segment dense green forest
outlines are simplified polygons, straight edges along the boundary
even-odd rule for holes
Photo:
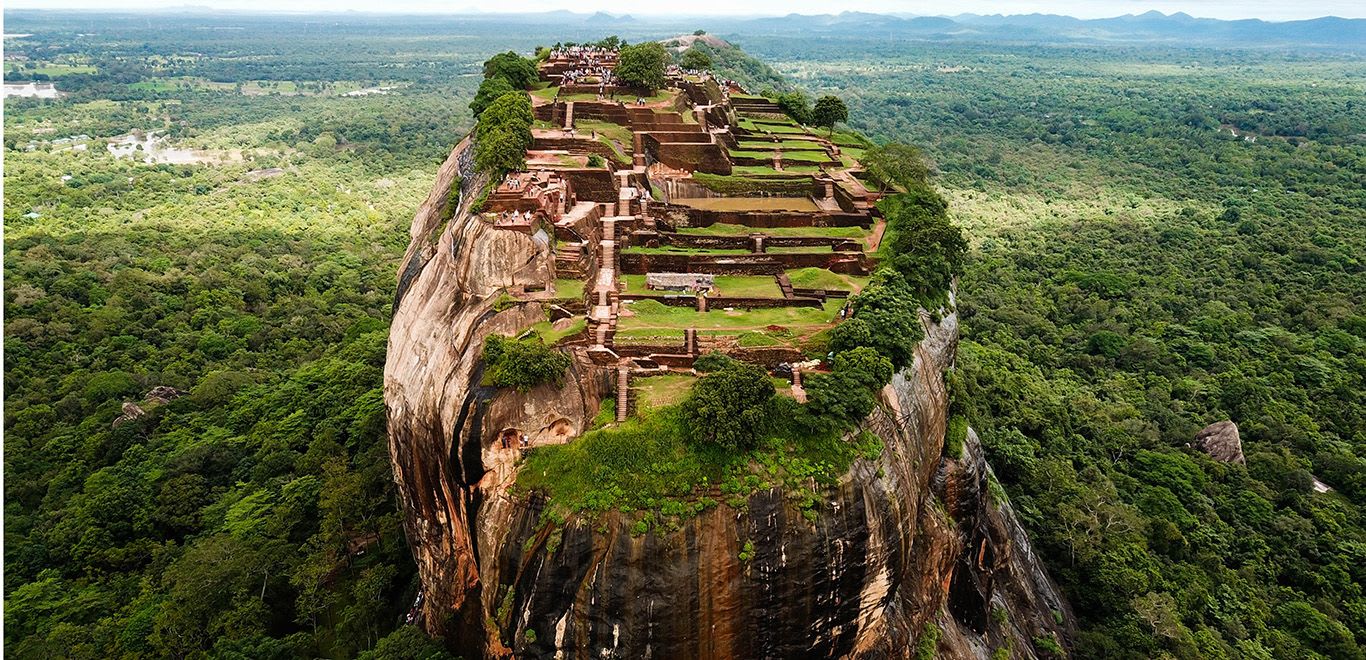
[[[17,657],[225,656],[439,657],[403,618],[417,595],[413,566],[398,525],[383,429],[382,364],[395,272],[410,220],[448,149],[472,125],[468,107],[490,54],[604,36],[602,28],[468,19],[231,17],[228,29],[198,30],[208,17],[102,15],[95,37],[90,15],[7,11],[7,52],[24,52],[32,65],[6,63],[6,79],[50,78],[69,95],[59,100],[5,99],[5,649]],[[922,145],[971,247],[956,299],[965,331],[958,364],[968,414],[1008,495],[1082,618],[1078,657],[1362,658],[1366,637],[1366,405],[1360,396],[1366,377],[1366,144],[1366,65],[1358,55],[1131,45],[1106,48],[751,37],[710,28],[771,65],[814,98],[832,92],[848,101],[851,125],[874,138]],[[1187,446],[1200,427],[1225,418],[1241,426],[1247,467],[1216,463]],[[148,164],[111,155],[105,143],[130,133],[163,135],[197,162]],[[712,50],[737,75],[772,82],[771,73]],[[633,41],[686,32],[644,25],[612,30]],[[166,402],[145,398],[158,385],[184,393]],[[114,426],[127,401],[144,413]]]
[[[958,292],[964,331],[958,366],[970,420],[980,433],[991,463],[1082,621],[1079,657],[1361,658],[1366,644],[1366,399],[1366,272],[1366,87],[1361,59],[1254,51],[937,46],[829,42],[820,47],[773,39],[749,47],[813,93],[836,92],[850,100],[852,123],[874,137],[922,144],[935,162],[957,221],[973,237],[974,248]],[[1219,464],[1189,447],[1197,430],[1227,418],[1240,426],[1248,465]],[[1315,492],[1315,477],[1333,490]]]

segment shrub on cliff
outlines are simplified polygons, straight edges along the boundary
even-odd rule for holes
[[[918,302],[915,292],[898,272],[884,269],[878,272],[868,287],[852,299],[853,317],[831,330],[830,349],[837,353],[861,347],[870,348],[888,359],[897,370],[912,363],[914,347],[923,337],[923,329],[916,314]]]
[[[525,168],[526,151],[532,144],[531,126],[534,120],[529,97],[525,93],[513,92],[498,97],[480,114],[475,133],[477,140],[475,157],[476,163],[481,170],[495,174]]]
[[[470,102],[469,107],[476,118],[494,101],[504,95],[518,91],[503,77],[495,77],[484,80],[480,85],[474,99]]]
[[[527,89],[540,78],[534,60],[522,57],[512,50],[493,56],[482,65],[485,79],[503,78],[513,87],[517,89]]]
[[[812,374],[805,379],[804,384],[808,398],[808,411],[823,421],[841,428],[864,419],[876,405],[878,391],[892,377],[893,369],[891,361],[871,348],[860,347],[837,354],[833,360],[831,373],[825,374]]]
[[[887,218],[890,235],[888,249],[891,255],[886,263],[904,276],[924,301],[944,295],[951,284],[953,278],[962,272],[968,245],[960,229],[951,222],[947,213],[947,202],[926,184],[916,184],[908,187],[907,192],[884,199],[879,206]]]
[[[768,404],[775,394],[775,389],[765,370],[750,364],[734,362],[701,378],[682,405],[690,437],[696,442],[711,443],[730,449],[748,449],[757,442],[766,428],[769,415]]]
[[[670,58],[663,46],[656,42],[647,42],[621,48],[617,67],[615,71],[616,77],[627,85],[652,91],[665,86],[665,67]]]
[[[538,339],[514,340],[491,334],[484,342],[483,357],[485,364],[484,383],[499,387],[514,387],[523,393],[538,385],[549,382],[562,383],[566,371],[572,362],[568,356],[546,345]]]

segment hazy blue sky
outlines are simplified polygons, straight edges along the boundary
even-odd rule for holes
[[[1299,2],[1276,0],[1164,0],[1156,2],[1129,0],[960,0],[950,3],[921,0],[858,0],[836,3],[825,0],[693,0],[683,4],[690,14],[742,14],[833,13],[846,10],[927,15],[982,14],[1058,13],[1085,18],[1105,17],[1156,10],[1168,13],[1183,11],[1194,16],[1218,18],[1261,18],[1269,20],[1290,20],[1323,16],[1366,17],[1366,0],[1307,0]],[[329,11],[346,10],[400,12],[468,13],[477,7],[485,11],[511,12],[568,9],[579,12],[606,11],[644,16],[678,12],[678,1],[638,0],[499,0],[480,4],[467,0],[224,0],[6,0],[5,5],[11,8],[164,8],[190,5],[237,10],[288,11]]]

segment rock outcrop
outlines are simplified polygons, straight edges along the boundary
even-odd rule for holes
[[[1071,613],[1039,564],[1007,503],[993,498],[990,471],[972,434],[960,459],[942,457],[948,406],[944,375],[956,356],[957,317],[950,313],[937,322],[922,313],[926,333],[912,365],[894,376],[864,427],[882,438],[885,449],[876,459],[858,458],[835,486],[823,490],[815,519],[809,519],[779,487],[756,492],[739,509],[721,504],[683,521],[675,528],[633,534],[636,517],[618,512],[559,521],[544,515],[541,497],[511,490],[517,468],[515,450],[503,449],[504,437],[526,437],[531,444],[570,441],[584,430],[611,386],[610,376],[587,361],[575,363],[564,387],[545,385],[526,393],[481,387],[480,343],[489,333],[513,334],[546,317],[539,302],[495,309],[502,288],[544,280],[552,255],[522,233],[493,230],[468,213],[469,195],[483,184],[468,166],[466,140],[443,165],[432,193],[417,214],[400,278],[385,375],[391,453],[408,535],[422,582],[421,625],[446,639],[465,657],[629,658],[910,657],[926,635],[936,640],[940,657],[988,657],[1006,647],[1012,657],[1035,657],[1033,639],[1051,638],[1068,647]],[[464,177],[460,205],[444,228],[446,192],[457,175]]]
[[[1194,441],[1196,447],[1218,461],[1222,462],[1244,464],[1245,460],[1241,445],[1240,434],[1237,426],[1232,420],[1224,420],[1207,426],[1196,435]]]
[[[185,393],[170,386],[160,385],[152,388],[145,396],[141,405],[131,402],[124,402],[121,407],[121,414],[113,420],[112,427],[117,428],[129,422],[145,417],[151,409],[170,402],[185,395]]]

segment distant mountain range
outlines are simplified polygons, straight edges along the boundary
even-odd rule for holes
[[[977,41],[1007,43],[1173,44],[1171,45],[1322,48],[1366,52],[1366,19],[1349,19],[1330,16],[1306,20],[1273,22],[1256,19],[1226,20],[1193,17],[1183,12],[1167,15],[1157,11],[1100,19],[1085,19],[1053,14],[1001,15],[962,14],[951,17],[882,14],[850,11],[834,14],[771,16],[717,16],[678,14],[667,16],[575,12],[564,10],[530,13],[499,13],[482,5],[457,8],[440,14],[455,20],[561,26],[597,32],[619,30],[623,36],[641,37],[662,31],[692,30],[699,25],[711,31],[747,35]],[[221,15],[251,15],[257,11],[233,11],[188,5],[175,8],[136,12]],[[28,15],[101,13],[91,10],[5,9],[6,18]],[[343,16],[350,20],[365,20],[376,14],[405,13],[397,9],[389,12],[320,12],[329,16]],[[307,13],[289,13],[298,18]]]
[[[1167,15],[1157,11],[1100,19],[1084,19],[1052,14],[992,15],[963,14],[951,17],[895,15],[851,11],[834,14],[775,16],[771,17],[614,15],[602,12],[589,15],[561,10],[552,12],[525,14],[475,14],[482,18],[526,22],[576,23],[598,28],[619,27],[646,30],[659,25],[702,25],[714,31],[732,32],[736,34],[925,39],[1006,42],[1097,43],[1170,43],[1174,45],[1205,45],[1263,47],[1291,46],[1316,47],[1366,51],[1366,19],[1322,18],[1281,22],[1196,18],[1184,13]]]
[[[737,21],[737,31],[783,33],[796,31],[833,36],[858,35],[883,37],[899,35],[928,38],[1028,41],[1091,41],[1142,42],[1167,41],[1176,44],[1207,44],[1256,46],[1293,45],[1338,47],[1366,50],[1366,20],[1331,17],[1285,22],[1270,22],[1257,19],[1231,20],[1196,18],[1184,13],[1165,15],[1155,10],[1143,14],[1101,19],[1080,19],[1068,16],[1040,14],[1018,15],[983,15],[965,14],[952,17],[913,17],[854,12],[819,15],[793,15]]]

